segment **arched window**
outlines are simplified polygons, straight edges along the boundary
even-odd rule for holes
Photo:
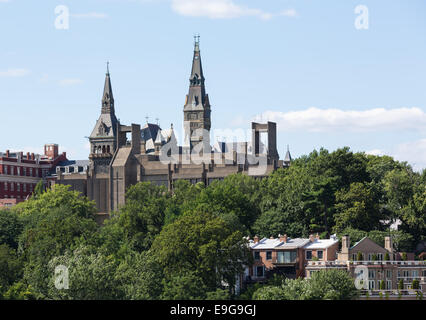
[[[108,145],[107,148],[107,153],[110,153],[110,145]]]
[[[102,153],[106,153],[106,149],[105,146],[102,146]]]

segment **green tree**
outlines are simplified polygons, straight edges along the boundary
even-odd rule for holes
[[[246,175],[239,174],[235,174],[226,177],[223,181],[215,181],[206,188],[202,189],[196,200],[196,205],[192,211],[203,211],[215,214],[222,218],[231,228],[238,230],[246,234],[250,233],[252,228],[253,224],[260,214],[260,210],[259,206],[260,196],[259,183],[254,179]]]
[[[282,287],[272,286],[265,286],[256,290],[253,295],[252,299],[255,300],[286,300],[287,297]]]
[[[304,210],[303,199],[304,192],[312,189],[312,180],[307,167],[303,166],[293,165],[290,168],[280,169],[272,173],[267,179],[263,180],[261,189],[263,194],[260,206],[261,208],[261,215],[256,221],[253,227],[253,232],[261,237],[277,236],[279,234],[287,234],[291,237],[296,237],[309,234],[310,224],[311,217],[307,217]]]
[[[356,298],[358,295],[358,291],[354,284],[354,280],[349,274],[346,270],[332,269],[328,269],[317,272],[313,274],[310,280],[310,287],[313,299],[334,300],[348,300]]]
[[[23,264],[21,260],[18,256],[15,250],[11,248],[6,244],[1,244],[0,247],[0,299],[5,293],[13,284],[21,279],[23,271]]]
[[[159,299],[163,291],[163,272],[158,262],[153,254],[149,251],[145,251],[140,253],[133,252],[127,255],[116,270],[116,278],[123,293],[123,298],[131,300],[155,300]]]
[[[131,249],[138,251],[148,250],[150,247],[156,235],[160,232],[164,222],[165,211],[170,195],[164,186],[157,186],[147,182],[144,182],[131,186],[126,193],[126,204],[120,210],[117,216],[113,218],[115,221],[109,223],[112,225],[116,223],[115,227],[118,229],[113,232],[117,233],[121,233],[122,241],[125,241]]]
[[[86,247],[81,246],[73,251],[67,251],[64,255],[55,257],[48,262],[48,274],[51,275],[48,279],[48,293],[47,298],[59,300],[105,300],[122,298],[122,293],[115,275],[117,264],[112,257],[108,257],[99,252],[95,253]],[[57,289],[55,285],[55,268],[58,266],[64,266],[68,268],[69,276],[69,289]]]
[[[214,291],[207,292],[206,296],[206,300],[228,300],[230,299],[230,295],[228,290],[222,289],[216,289],[218,290]]]
[[[35,199],[39,198],[46,190],[43,180],[40,180],[36,185],[34,189],[34,191],[32,195]]]
[[[381,224],[380,223],[381,216],[377,198],[373,186],[362,183],[351,183],[349,190],[341,190],[336,193],[336,206],[335,204],[336,212],[335,220],[336,224],[335,227],[336,231],[340,231],[348,227],[367,231],[380,228]]]
[[[53,257],[63,255],[67,249],[73,249],[77,246],[79,242],[88,242],[96,233],[99,227],[94,220],[80,216],[81,212],[75,214],[72,209],[67,206],[65,207],[54,208],[49,211],[42,210],[45,215],[37,220],[36,224],[32,223],[26,227],[22,237],[22,245],[26,262],[24,272],[24,279],[32,288],[34,295],[39,298],[45,298],[47,295],[47,279],[51,276],[48,271],[47,264]],[[42,197],[48,193],[47,191]]]
[[[162,295],[162,300],[204,300],[206,297],[207,288],[204,283],[202,279],[193,272],[188,271],[183,274],[176,274],[164,281],[164,291]]]
[[[19,237],[23,230],[23,224],[16,213],[10,210],[6,210],[2,211],[0,209],[0,244],[5,244],[12,248],[17,249],[18,245]]]
[[[247,247],[247,241],[240,232],[231,230],[222,219],[212,214],[203,212],[196,213],[191,212],[184,215],[171,224],[165,226],[152,245],[152,252],[157,258],[166,278],[171,278],[176,275],[182,275],[190,271],[200,278],[205,286],[210,291],[220,288],[223,280],[232,289],[235,284],[235,277],[243,272],[244,266],[251,262],[252,257]]]
[[[419,289],[420,289],[419,281],[418,279],[414,279],[412,282],[412,289],[418,290]]]

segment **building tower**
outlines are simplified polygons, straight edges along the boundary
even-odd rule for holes
[[[211,112],[208,94],[206,94],[205,85],[205,79],[203,73],[200,53],[199,36],[195,36],[194,51],[191,75],[189,81],[190,82],[188,95],[186,95],[186,99],[184,107],[184,123],[185,139],[183,146],[192,149],[194,145],[204,140],[203,139],[202,135],[194,135],[194,131],[198,129],[204,129],[210,132],[211,124]],[[210,141],[203,141],[209,145]]]
[[[89,138],[91,151],[89,156],[91,167],[97,173],[106,173],[111,160],[116,148],[117,125],[118,121],[115,114],[114,101],[108,63],[102,100],[101,116],[98,119],[94,128]]]

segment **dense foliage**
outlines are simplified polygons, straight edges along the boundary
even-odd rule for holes
[[[164,187],[146,183],[140,183],[130,187],[127,192],[125,205],[100,227],[95,221],[95,204],[66,186],[57,185],[47,191],[40,185],[32,198],[9,210],[0,212],[0,298],[9,299],[299,299],[348,299],[354,297],[353,282],[344,274],[336,272],[318,273],[309,281],[287,279],[250,287],[237,298],[234,291],[235,278],[252,259],[247,247],[247,236],[269,237],[284,233],[291,237],[306,237],[311,233],[319,233],[323,237],[336,233],[340,236],[348,233],[354,242],[367,235],[381,246],[392,222],[400,221],[399,231],[391,231],[397,249],[405,252],[414,251],[418,243],[426,240],[426,171],[417,174],[408,164],[398,162],[387,156],[380,157],[351,152],[347,147],[332,152],[322,149],[295,160],[290,167],[277,170],[265,179],[259,180],[240,174],[232,175],[207,187],[200,183],[193,185],[186,181],[176,181],[172,193]],[[60,264],[69,267],[69,290],[58,290],[55,285],[55,268]]]

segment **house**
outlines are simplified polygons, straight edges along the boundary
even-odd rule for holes
[[[340,241],[335,236],[328,239],[320,239],[318,233],[316,236],[312,235],[308,238],[291,238],[286,235],[279,235],[278,238],[264,238],[260,240],[256,235],[249,243],[250,248],[253,253],[254,261],[253,266],[247,268],[245,276],[246,283],[253,282],[264,282],[275,274],[282,275],[288,278],[296,278],[305,276],[305,266],[307,261],[324,261],[335,260]]]
[[[397,289],[406,290],[412,289],[413,284],[413,280],[417,280],[419,284],[419,288],[422,292],[426,292],[426,261],[414,261],[414,254],[410,253],[407,254],[407,260],[401,260],[402,254],[395,251],[393,246],[391,237],[385,237],[385,248],[382,247],[367,237],[365,237],[351,246],[349,236],[342,236],[342,247],[335,260],[325,263],[321,261],[307,261],[306,270],[306,277],[310,278],[314,272],[332,268],[337,268],[348,271],[355,279],[363,280],[360,287],[373,293],[380,290],[384,290],[391,294],[395,294]]]

